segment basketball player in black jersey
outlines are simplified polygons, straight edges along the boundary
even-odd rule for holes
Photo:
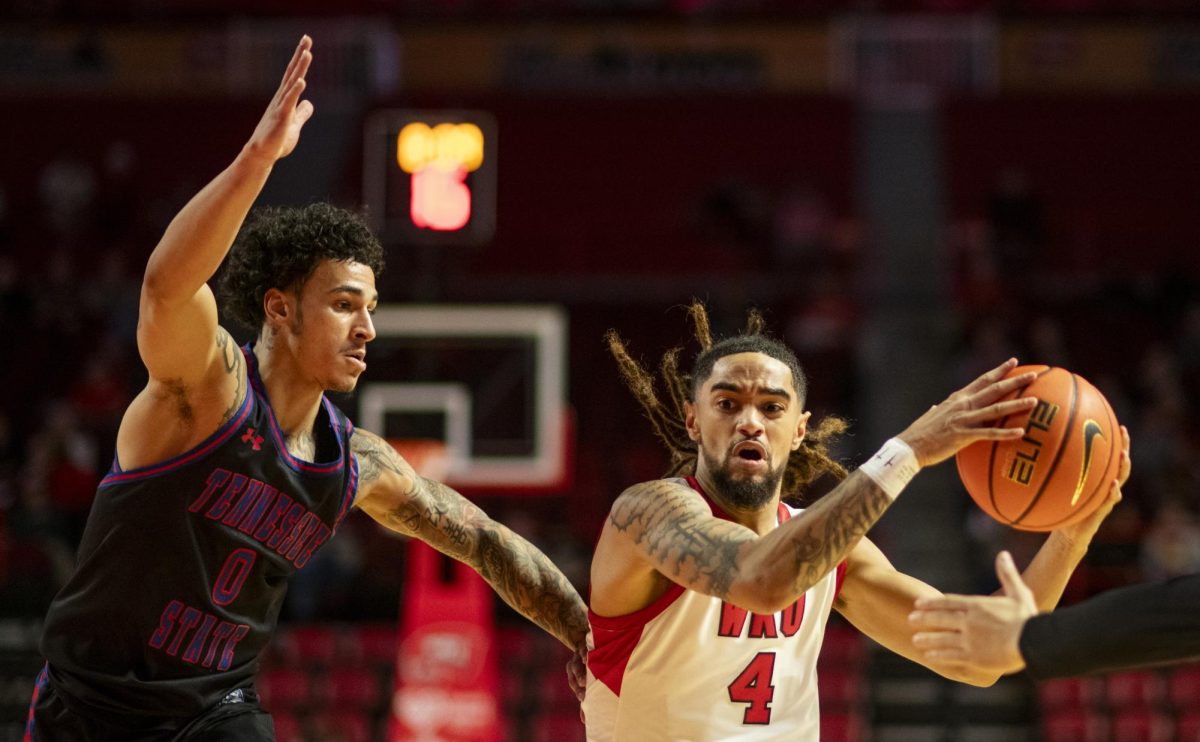
[[[27,727],[28,740],[273,740],[272,718],[258,706],[253,682],[260,655],[275,626],[289,577],[326,542],[351,507],[359,507],[384,525],[471,565],[514,607],[571,648],[581,647],[587,628],[584,604],[563,575],[536,548],[487,516],[449,487],[421,477],[383,439],[355,428],[324,396],[324,390],[351,391],[365,368],[366,346],[375,336],[371,315],[377,301],[375,276],[382,266],[382,247],[355,216],[327,205],[271,211],[238,233],[275,162],[292,151],[313,107],[301,98],[311,57],[311,39],[303,37],[267,110],[237,159],[182,208],[149,259],[141,293],[137,344],[150,379],[123,415],[112,469],[99,488],[79,550],[77,569],[50,607],[41,647],[48,663],[38,679]],[[230,315],[259,329],[254,345],[239,349],[218,323],[216,299],[206,283],[231,251],[225,301]]]

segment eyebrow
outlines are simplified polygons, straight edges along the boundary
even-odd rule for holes
[[[728,382],[715,382],[712,386],[712,391],[727,391],[735,393],[744,393],[744,386]],[[786,389],[780,388],[766,387],[761,390],[761,393],[770,396],[779,396],[790,400],[792,396]]]
[[[362,288],[352,285],[340,285],[330,290],[329,293],[333,294],[340,293],[348,293],[357,296],[364,297],[366,296],[365,292]],[[376,304],[379,299],[379,295],[377,291],[371,301]]]

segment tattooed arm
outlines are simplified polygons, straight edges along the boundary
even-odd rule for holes
[[[761,537],[745,527],[715,518],[700,496],[681,482],[663,481],[644,483],[631,488],[617,499],[599,540],[592,568],[591,606],[600,615],[623,615],[651,604],[667,587],[668,582],[715,596],[757,613],[776,612],[789,604],[844,559],[891,503],[889,496],[867,475],[857,470],[809,509]],[[1033,380],[1033,373],[1004,378],[1017,364],[1011,358],[935,405],[898,436],[912,448],[921,466],[936,464],[976,440],[1014,440],[1023,434],[1021,427],[998,427],[994,422],[1032,409],[1033,398],[1003,400]]]
[[[397,532],[420,539],[444,553],[473,567],[512,607],[574,650],[582,645],[587,631],[585,604],[563,574],[536,547],[501,524],[446,485],[419,476],[391,445],[373,433],[356,429],[351,442],[360,466],[359,496],[355,504],[381,524]]]
[[[868,477],[856,471],[815,505],[760,538],[746,527],[715,517],[700,495],[679,480],[658,480],[635,485],[624,492],[614,504],[598,544],[592,570],[592,609],[602,615],[623,615],[648,605],[665,590],[666,580],[724,600],[757,613],[769,613],[782,609],[831,571],[883,513],[892,500]]]

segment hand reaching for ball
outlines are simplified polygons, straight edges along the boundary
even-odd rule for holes
[[[1101,509],[1101,520],[1120,497],[1119,486],[1129,475],[1127,432],[1119,424],[1112,409],[1100,391],[1082,377],[1065,369],[1040,365],[1013,368],[1008,375],[1027,379],[1031,371],[1035,379],[1013,394],[1037,398],[1032,409],[1005,424],[1020,424],[1026,432],[1014,440],[978,443],[965,448],[957,454],[957,466],[964,485],[979,507],[1001,523],[1023,530],[1047,532],[1082,522]]]
[[[1022,415],[1032,410],[1037,400],[1031,397],[1013,399],[1009,397],[1035,379],[1034,373],[1010,374],[1017,365],[1015,357],[1003,363],[952,394],[943,402],[932,407],[897,437],[912,448],[921,466],[928,466],[945,460],[966,446],[979,441],[1016,441],[1024,435],[1024,425],[1001,426],[1001,422],[1014,415]]]

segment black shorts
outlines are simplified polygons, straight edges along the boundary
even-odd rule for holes
[[[96,718],[68,709],[63,699],[48,682],[44,668],[37,678],[23,742],[276,742],[272,717],[259,704],[256,694],[249,690],[238,690],[231,693],[221,702],[197,716],[189,718],[144,719],[134,726]]]

